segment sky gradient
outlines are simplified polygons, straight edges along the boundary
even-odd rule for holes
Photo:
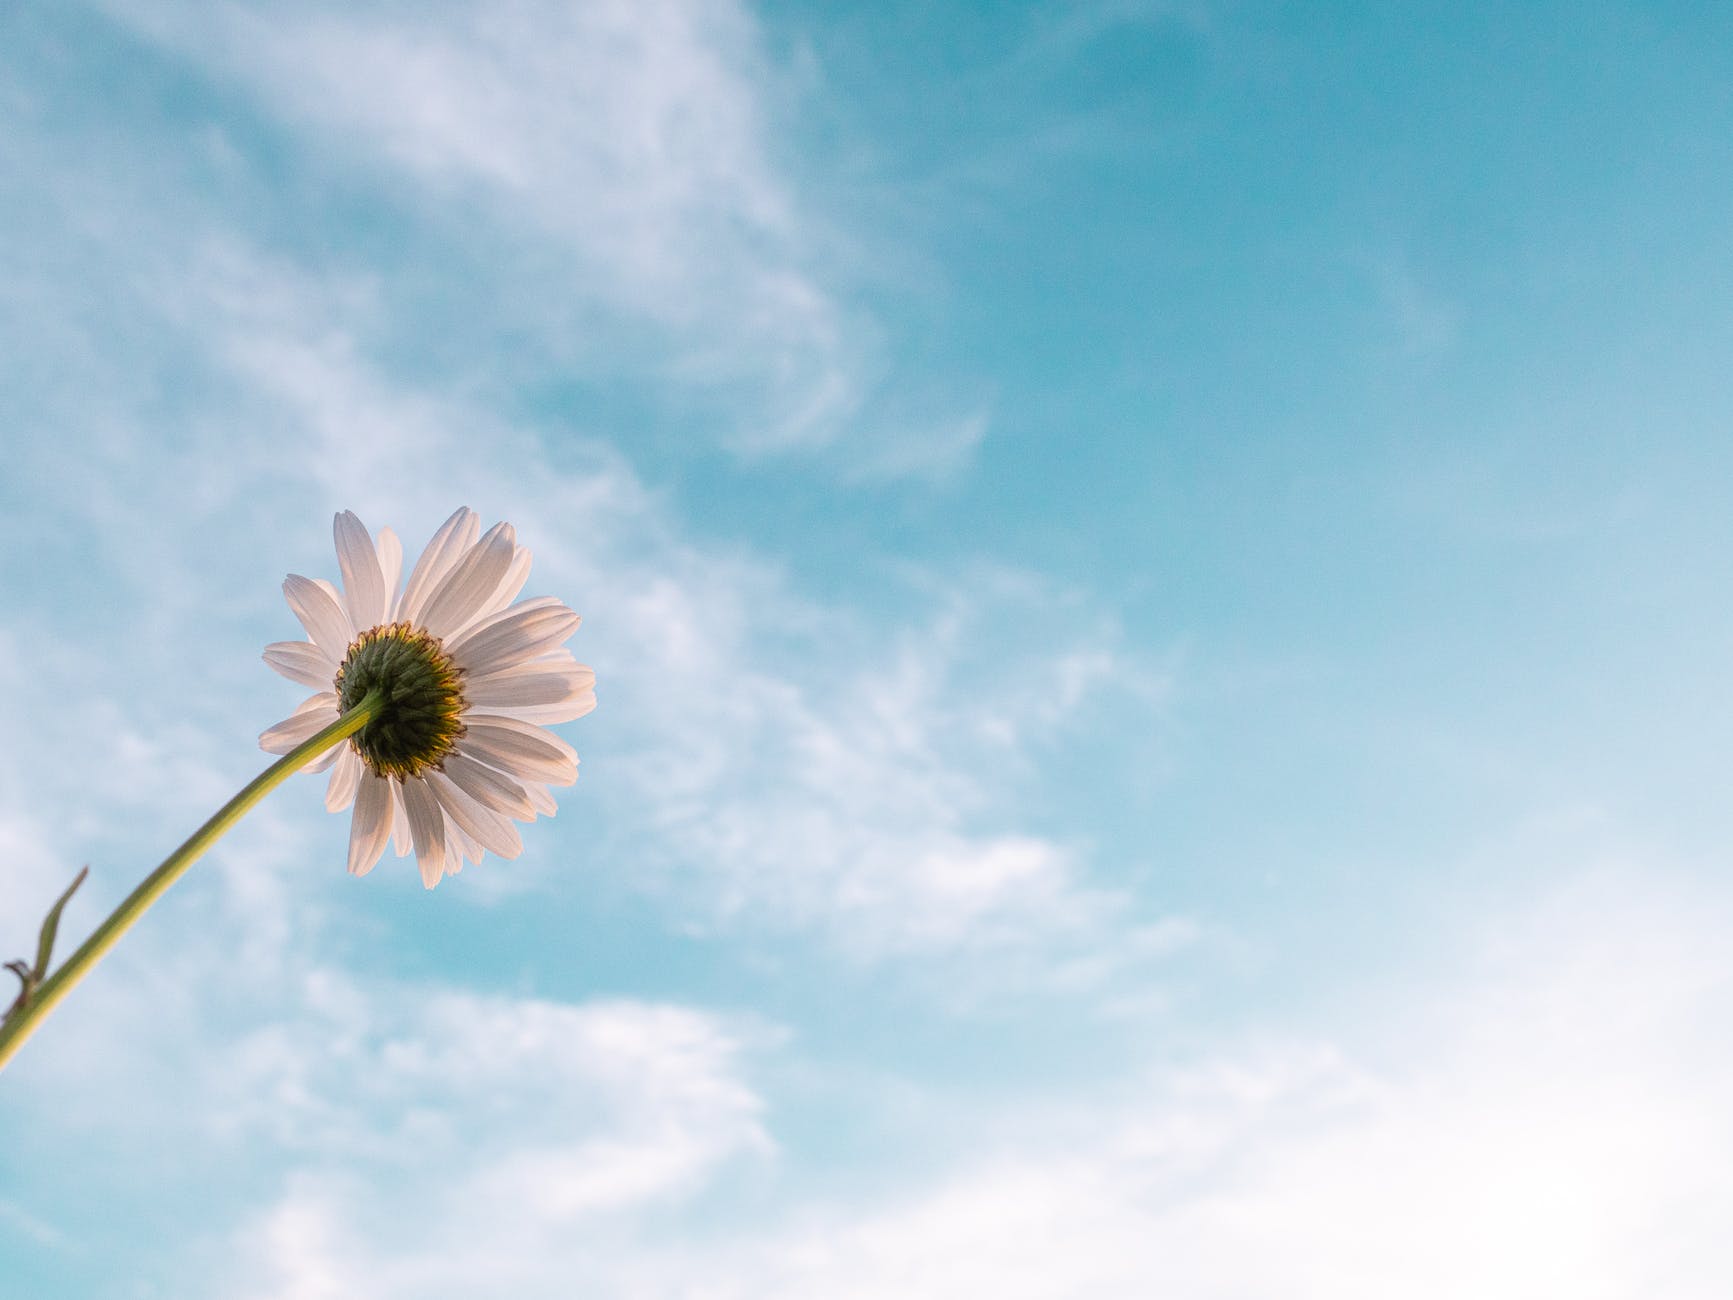
[[[335,580],[334,512],[397,530],[411,556],[457,505],[512,522],[537,559],[528,587],[585,615],[570,648],[597,671],[599,709],[561,731],[584,766],[513,863],[489,859],[426,893],[409,858],[346,877],[347,822],[301,777],[223,840],[68,1001],[0,1080],[0,1294],[124,1300],[428,1300],[477,1295],[703,1300],[1457,1300],[1712,1300],[1733,1277],[1733,975],[1729,776],[1733,458],[1733,14],[1686,3],[1139,3],[835,6],[726,0],[372,4],[83,0],[0,8],[0,865],[0,960],[26,955],[43,912],[82,863],[92,870],[62,929],[74,941],[264,762],[255,738],[300,699],[258,656],[299,631],[278,587],[287,572]]]

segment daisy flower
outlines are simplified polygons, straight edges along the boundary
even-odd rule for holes
[[[310,640],[270,644],[262,657],[278,673],[317,692],[259,738],[266,752],[286,755],[377,688],[387,696],[385,711],[304,771],[331,769],[325,804],[333,813],[353,806],[347,870],[360,876],[375,866],[389,840],[400,858],[413,848],[426,888],[490,851],[509,860],[522,850],[514,823],[556,811],[549,785],[572,785],[578,772],[576,752],[542,725],[578,719],[595,707],[594,674],[562,646],[581,622],[578,615],[550,596],[513,603],[527,579],[532,556],[503,521],[478,538],[479,516],[460,507],[435,534],[400,590],[403,548],[390,528],[374,539],[353,512],[337,514],[334,529],[343,590],[326,581],[289,575],[284,594]]]

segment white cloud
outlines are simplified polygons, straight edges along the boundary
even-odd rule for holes
[[[1058,631],[1055,645],[1034,645],[1016,626],[1031,612],[1019,599],[953,589],[928,621],[885,627],[865,618],[809,606],[773,616],[785,640],[798,628],[795,656],[774,653],[761,625],[736,642],[737,611],[729,600],[714,618],[699,611],[725,589],[698,573],[684,586],[657,592],[655,617],[677,626],[718,629],[702,662],[654,662],[663,639],[649,625],[633,638],[654,657],[643,709],[669,740],[634,757],[634,778],[655,794],[654,815],[676,854],[711,877],[724,911],[769,910],[784,922],[822,926],[853,951],[869,954],[904,948],[992,947],[1058,936],[1088,937],[1115,914],[1121,899],[1091,882],[1073,847],[1018,829],[1009,814],[1051,700],[1057,666],[1104,632],[1097,625]],[[755,614],[789,610],[790,597],[755,583]],[[998,664],[984,671],[974,658],[996,643]],[[688,607],[675,616],[662,612],[672,600]]]
[[[862,439],[850,469],[850,477],[863,482],[904,478],[942,480],[965,467],[987,435],[991,415],[984,404],[961,414],[947,418],[917,418],[904,426],[886,420]]]
[[[89,855],[97,872],[67,922],[77,937],[168,848],[261,765],[250,737],[278,711],[258,645],[293,628],[273,589],[283,570],[329,566],[328,513],[349,506],[417,541],[459,500],[514,519],[538,555],[536,588],[565,594],[589,616],[579,649],[601,669],[604,710],[571,735],[588,761],[578,799],[607,771],[609,858],[592,826],[556,819],[522,860],[470,872],[447,888],[546,887],[565,835],[603,869],[660,891],[670,914],[746,931],[805,928],[869,954],[1088,945],[1117,920],[1118,898],[1093,883],[1075,848],[1018,823],[1016,792],[1040,757],[1030,727],[1050,723],[1049,673],[1100,691],[1120,678],[1062,666],[1125,657],[1088,607],[1044,638],[1020,630],[1030,596],[967,576],[909,583],[909,608],[888,619],[807,594],[765,558],[694,538],[616,452],[574,439],[550,453],[532,432],[470,402],[395,380],[377,360],[370,325],[392,308],[376,283],[310,274],[291,259],[258,252],[194,202],[158,207],[149,175],[54,167],[55,143],[22,130],[7,142],[40,178],[45,219],[4,258],[42,321],[16,305],[1,318],[9,396],[37,429],[18,481],[42,492],[38,513],[10,522],[8,560],[35,582],[6,613],[1,714],[8,735],[0,823],[13,856],[0,897],[0,937],[28,937],[69,870]],[[265,1200],[277,1207],[251,1220],[257,1294],[431,1294],[439,1285],[482,1289],[509,1271],[498,1251],[533,1269],[548,1238],[584,1241],[674,1212],[771,1148],[741,1062],[758,1031],[695,1008],[462,994],[431,981],[363,975],[340,956],[369,923],[340,911],[333,831],[302,790],[259,809],[103,964],[6,1075],[19,1126],[101,1145],[109,1186],[101,1213],[188,1194],[220,1207],[207,1231],[218,1238]],[[24,1231],[40,1242],[77,1241],[84,1225],[42,1216]],[[474,1253],[416,1252],[427,1236],[476,1242]]]
[[[742,451],[823,445],[860,414],[879,366],[874,325],[845,302],[840,247],[781,166],[777,118],[794,80],[772,63],[754,17],[739,4],[620,0],[570,5],[552,0],[381,6],[228,4],[218,7],[116,1],[106,7],[143,34],[194,59],[218,79],[238,83],[311,140],[320,159],[343,158],[358,177],[384,167],[391,202],[413,202],[420,220],[460,241],[473,240],[474,213],[497,224],[507,238],[491,245],[485,279],[509,284],[511,327],[559,353],[561,366],[605,364],[679,387],[690,407],[721,414]],[[873,439],[871,461],[885,471],[927,473],[965,457],[982,432],[974,416],[941,438],[886,433]]]
[[[396,309],[377,280],[320,274],[251,246],[182,192],[165,209],[147,173],[57,169],[54,145],[21,119],[9,146],[40,175],[44,202],[102,218],[33,227],[34,259],[15,264],[31,300],[54,305],[49,322],[11,321],[16,363],[33,374],[30,420],[55,432],[32,446],[28,477],[55,495],[55,537],[77,538],[82,588],[128,636],[123,656],[55,634],[20,671],[66,696],[91,698],[87,728],[138,746],[136,804],[159,815],[165,836],[223,781],[196,791],[161,760],[190,744],[204,764],[232,751],[234,710],[269,721],[255,643],[291,629],[275,599],[258,599],[284,570],[328,563],[325,519],[338,507],[396,526],[413,547],[458,500],[514,520],[538,554],[537,589],[559,591],[590,617],[577,648],[601,670],[603,708],[573,740],[609,727],[609,841],[632,859],[632,876],[686,922],[816,930],[860,954],[1089,944],[1125,907],[1115,890],[1092,880],[1080,847],[1017,816],[1049,743],[1080,706],[1120,692],[1143,708],[1160,708],[1160,678],[1118,645],[1111,620],[1076,596],[991,572],[912,576],[890,618],[807,595],[765,558],[691,537],[621,457],[599,442],[564,437],[554,450],[486,405],[395,379],[375,358],[379,323]],[[639,45],[720,40],[723,66],[756,38],[725,14],[639,28],[611,7],[561,19],[585,27],[579,45],[620,24],[627,59],[707,62],[697,54],[647,54]],[[172,4],[124,11],[166,43],[218,44],[257,19],[234,6],[208,31]],[[298,10],[283,40],[348,40],[381,17]],[[58,807],[81,803],[75,761],[32,774],[32,787]],[[537,856],[500,871],[494,863],[462,884],[479,891],[535,886]],[[487,59],[495,41],[540,60],[509,22],[462,57]],[[442,51],[471,11],[455,5],[423,38]],[[32,695],[18,701],[20,734],[44,729]],[[103,353],[100,385],[92,357],[115,334],[140,345]],[[230,52],[241,63],[280,56],[251,46]],[[185,387],[159,394],[161,373],[187,375]],[[229,544],[242,537],[276,539],[270,548]],[[538,831],[552,845],[563,826]]]
[[[533,1268],[535,1244],[586,1222],[670,1210],[713,1185],[727,1166],[772,1155],[759,1097],[745,1077],[748,1055],[776,1040],[769,1027],[676,1004],[623,999],[570,1003],[360,974],[330,963],[354,923],[337,924],[305,876],[310,828],[262,811],[180,886],[77,991],[5,1075],[13,1112],[48,1149],[100,1142],[105,1159],[105,1213],[126,1215],[136,1199],[190,1196],[206,1209],[183,1237],[184,1251],[157,1259],[152,1275],[182,1295],[210,1286],[213,1242],[249,1252],[248,1279],[217,1287],[227,1295],[418,1295],[444,1287],[474,1290],[510,1274],[495,1250]],[[58,1172],[31,1163],[16,1185],[23,1204],[0,1198],[0,1222],[50,1252],[75,1251],[84,1231],[53,1190]],[[16,809],[0,825],[35,843],[45,832]],[[10,933],[22,895],[0,895]],[[36,1200],[57,1208],[38,1215],[23,1207]],[[446,1249],[424,1251],[430,1233]]]
[[[262,1028],[219,1054],[209,1070],[232,1096],[208,1122],[240,1124],[269,1134],[291,1170],[278,1201],[229,1236],[252,1260],[245,1277],[221,1284],[227,1294],[264,1296],[473,1294],[538,1274],[546,1246],[598,1222],[630,1224],[632,1215],[670,1207],[711,1183],[728,1161],[769,1151],[757,1097],[738,1075],[743,1040],[712,1017],[682,1008],[626,1002],[579,1005],[409,989],[382,994],[339,980],[304,1003],[305,1012],[283,1029]]]
[[[36,472],[50,479],[69,463],[101,482],[123,473],[127,487],[69,501],[99,551],[113,610],[136,604],[152,629],[112,682],[129,690],[130,733],[191,725],[206,756],[223,742],[205,727],[241,698],[265,715],[252,641],[290,624],[274,599],[223,598],[228,623],[211,625],[211,587],[263,590],[283,571],[329,564],[324,521],[332,508],[356,508],[375,526],[391,521],[413,547],[458,500],[512,518],[538,555],[535,589],[560,592],[590,617],[577,648],[600,668],[604,712],[622,719],[607,759],[612,791],[628,797],[607,811],[616,844],[629,845],[635,881],[660,893],[683,921],[816,929],[859,955],[1088,942],[1124,908],[1119,895],[1091,881],[1077,847],[1016,823],[1017,790],[1034,780],[1042,747],[1086,701],[1124,690],[1140,707],[1160,708],[1160,679],[1117,645],[1110,620],[1078,598],[1017,574],[916,575],[906,585],[909,606],[889,620],[804,595],[763,558],[687,539],[663,502],[604,444],[563,439],[557,469],[537,437],[475,404],[404,387],[372,364],[358,331],[382,307],[369,284],[317,276],[194,228],[180,247],[96,245],[94,261],[126,257],[137,298],[127,309],[157,327],[152,342],[206,377],[148,466],[119,458],[110,411],[86,425],[76,385],[54,393],[66,434]],[[462,884],[480,890],[533,886],[535,854],[503,871],[493,864]],[[193,724],[182,705],[191,627],[205,674]],[[277,537],[272,561],[259,548],[211,547],[210,536]],[[96,658],[66,684],[108,680]]]
[[[739,1078],[740,1037],[710,1017],[681,1008],[625,1002],[579,1005],[406,991],[380,1019],[378,995],[344,987],[331,990],[334,1023],[305,1022],[290,1042],[261,1033],[232,1053],[223,1077],[239,1091],[260,1084],[260,1105],[285,1145],[317,1144],[297,1157],[282,1197],[233,1238],[249,1265],[220,1287],[228,1294],[265,1297],[458,1295],[517,1288],[544,1274],[550,1243],[574,1241],[587,1230],[611,1236],[630,1229],[632,1216],[669,1208],[712,1182],[725,1163],[769,1150],[757,1096]]]
[[[1089,936],[1122,902],[1090,882],[1074,848],[1004,823],[1040,739],[1063,733],[1070,716],[1092,698],[1122,690],[1140,709],[1160,709],[1166,681],[1117,645],[1110,621],[1077,598],[1025,575],[986,571],[910,584],[910,610],[891,624],[795,592],[776,568],[751,555],[703,549],[684,538],[662,502],[607,448],[570,442],[563,455],[579,472],[555,473],[535,439],[475,408],[405,392],[371,369],[349,338],[310,327],[307,284],[226,254],[193,283],[217,315],[202,327],[247,389],[254,420],[301,454],[260,460],[259,477],[296,473],[333,503],[357,505],[371,521],[440,518],[455,491],[479,505],[498,501],[538,553],[537,590],[561,590],[592,618],[580,636],[583,655],[603,666],[604,708],[631,720],[609,762],[633,793],[642,840],[634,873],[705,924],[730,917],[823,929],[859,954]]]
[[[18,1177],[0,1203],[0,1226],[48,1253],[79,1251],[88,1196],[59,1197],[60,1166],[37,1155],[100,1145],[105,1175],[99,1214],[142,1217],[183,1195],[205,1209],[180,1237],[183,1248],[152,1263],[153,1277],[179,1295],[210,1285],[213,1242],[242,1242],[256,1254],[252,1282],[224,1294],[355,1295],[373,1284],[408,1297],[441,1285],[481,1287],[502,1268],[438,1252],[427,1262],[411,1247],[433,1233],[441,1242],[530,1243],[583,1221],[679,1207],[731,1165],[772,1155],[759,1097],[745,1076],[749,1056],[775,1039],[766,1026],[677,1004],[625,999],[580,1001],[475,992],[335,964],[364,925],[329,909],[340,875],[307,876],[319,824],[267,804],[202,861],[73,995],[5,1073],[10,1123],[21,1125]],[[52,855],[32,850],[9,858],[0,904],[0,934],[26,936],[60,882]],[[10,763],[0,833],[7,848],[35,849],[76,833],[50,824],[47,810],[21,807],[44,772]],[[147,793],[166,807],[142,813],[142,840],[222,777],[181,747]],[[166,752],[122,726],[106,735],[118,757],[106,770],[119,786],[154,783]],[[107,861],[66,928],[77,939],[134,879]],[[33,757],[52,774],[79,743],[89,707],[76,703],[62,712],[72,737],[55,732]],[[358,1260],[373,1250],[402,1251],[403,1259],[356,1282]]]
[[[1466,980],[1421,1002],[1383,1000],[1397,1020],[1352,1054],[1324,1044],[1225,1056],[1212,1066],[1158,1072],[1108,1107],[1024,1118],[997,1155],[935,1187],[855,1215],[826,1213],[731,1257],[710,1274],[729,1280],[667,1293],[711,1297],[1000,1296],[1012,1300],[1077,1296],[1347,1299],[1391,1297],[1711,1297],[1723,1287],[1733,1254],[1720,1227],[1733,1203],[1722,1172],[1733,1155],[1733,1131],[1724,1102],[1733,1067],[1726,1037],[1710,1030],[1733,1012],[1733,969],[1722,941],[1730,911],[1725,896],[1658,898],[1651,881],[1627,875],[1587,877],[1528,914],[1470,966]]]
[[[1503,925],[1432,989],[1361,999],[1333,1037],[1219,1043],[1193,1064],[1165,1063],[1058,1103],[1002,1102],[975,1153],[936,1175],[906,1174],[870,1199],[801,1196],[795,1170],[779,1196],[751,1201],[752,1212],[670,1244],[652,1232],[476,1231],[454,1246],[399,1246],[341,1226],[333,1203],[302,1192],[286,1197],[266,1222],[294,1235],[306,1267],[352,1295],[442,1297],[490,1275],[531,1300],[587,1287],[607,1295],[713,1300],[859,1300],[891,1294],[922,1300],[986,1294],[1013,1300],[1138,1300],[1156,1294],[1183,1300],[1364,1300],[1565,1295],[1592,1300],[1711,1300],[1733,1263],[1723,1226],[1733,1205],[1724,1174],[1733,1146],[1724,1100],[1733,1077],[1733,1049],[1712,1029],[1733,1011],[1733,968],[1721,939],[1733,912],[1726,894],[1658,887],[1654,873],[1587,874]],[[248,1293],[281,1298],[316,1293],[284,1285]],[[533,1199],[538,1183],[527,1171],[519,1189]]]

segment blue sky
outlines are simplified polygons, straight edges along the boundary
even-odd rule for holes
[[[1729,614],[1733,70],[1728,16],[1703,4],[1144,4],[820,6],[687,0],[339,5],[103,0],[0,12],[0,660],[0,949],[22,957],[44,910],[82,862],[93,870],[66,923],[78,935],[263,762],[254,738],[299,699],[257,656],[297,630],[278,590],[285,572],[336,577],[329,520],[344,508],[418,546],[457,504],[512,521],[538,558],[530,588],[578,608],[601,707],[566,729],[584,773],[514,862],[487,861],[427,894],[408,860],[345,877],[346,827],[311,780],[282,790],[177,887],[7,1070],[0,1116],[0,1291],[29,1295],[300,1300],[466,1296],[1055,1298],[1712,1297],[1726,1290],[1733,892],[1726,883]]]

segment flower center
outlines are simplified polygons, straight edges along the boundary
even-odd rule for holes
[[[465,703],[460,687],[461,673],[437,639],[406,622],[377,626],[361,634],[350,646],[334,681],[341,711],[349,710],[375,688],[384,692],[385,708],[352,737],[350,744],[376,774],[401,779],[441,765],[465,730],[461,718]]]

